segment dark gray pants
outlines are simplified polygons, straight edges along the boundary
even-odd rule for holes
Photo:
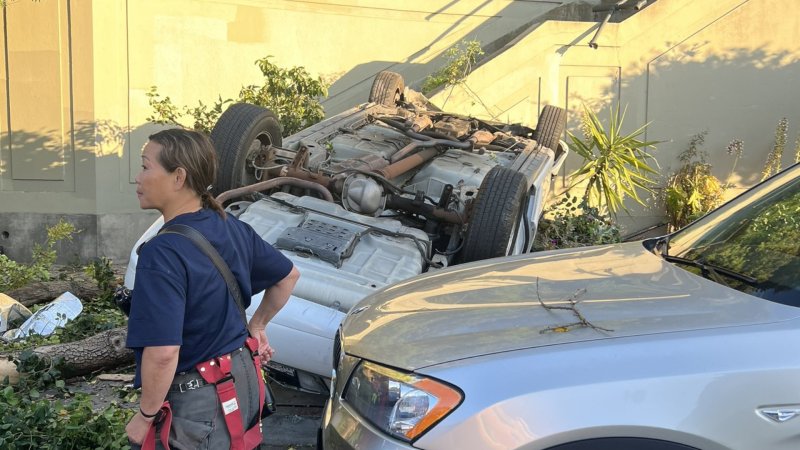
[[[208,384],[196,389],[183,392],[170,392],[167,397],[173,412],[172,424],[169,436],[169,445],[173,450],[206,449],[223,449],[230,448],[230,438],[215,386]],[[245,431],[259,421],[259,396],[258,381],[251,354],[247,348],[232,355],[232,373],[235,381],[238,403],[242,416]],[[173,383],[183,383],[200,376],[194,370],[184,375],[177,375]],[[163,449],[157,437],[156,449]],[[139,446],[132,445],[133,450],[138,450]],[[160,431],[159,424],[156,431]]]

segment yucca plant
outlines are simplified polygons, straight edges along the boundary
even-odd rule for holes
[[[582,120],[583,139],[569,133],[572,142],[571,149],[583,158],[584,162],[580,168],[570,176],[573,186],[583,182],[587,183],[583,198],[589,204],[605,207],[610,214],[615,216],[620,210],[629,211],[623,202],[627,196],[643,206],[645,204],[637,191],[641,190],[651,193],[655,181],[650,177],[659,173],[647,163],[653,158],[648,152],[648,148],[654,148],[658,141],[643,141],[638,139],[645,131],[647,124],[628,134],[623,134],[622,129],[625,111],[620,114],[619,105],[611,109],[608,130],[602,124],[596,114],[585,105]]]

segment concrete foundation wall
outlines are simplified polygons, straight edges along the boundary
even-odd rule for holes
[[[71,241],[61,241],[56,247],[59,264],[80,264],[100,256],[105,256],[117,262],[126,262],[134,241],[158,218],[158,214],[151,212],[136,212],[98,215],[92,214],[5,213],[0,213],[0,254],[4,254],[13,260],[21,262],[30,262],[32,258],[32,251],[34,244],[45,245],[47,238],[47,228],[56,224],[62,219],[74,225],[76,231]]]

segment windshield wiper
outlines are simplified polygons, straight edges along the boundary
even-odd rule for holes
[[[704,276],[710,277],[712,280],[728,285],[721,279],[720,275],[743,282],[749,285],[754,286],[758,283],[757,279],[734,271],[705,262],[702,258],[694,259],[690,259],[663,254],[662,257],[669,262],[687,265],[699,268]]]

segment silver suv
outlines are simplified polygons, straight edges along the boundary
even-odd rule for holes
[[[800,342],[800,165],[794,165],[682,230],[662,238],[615,245],[553,251],[476,262],[425,275],[392,286],[360,302],[346,317],[339,335],[332,392],[323,416],[323,449],[420,449],[679,450],[800,450],[800,353],[789,348]]]

